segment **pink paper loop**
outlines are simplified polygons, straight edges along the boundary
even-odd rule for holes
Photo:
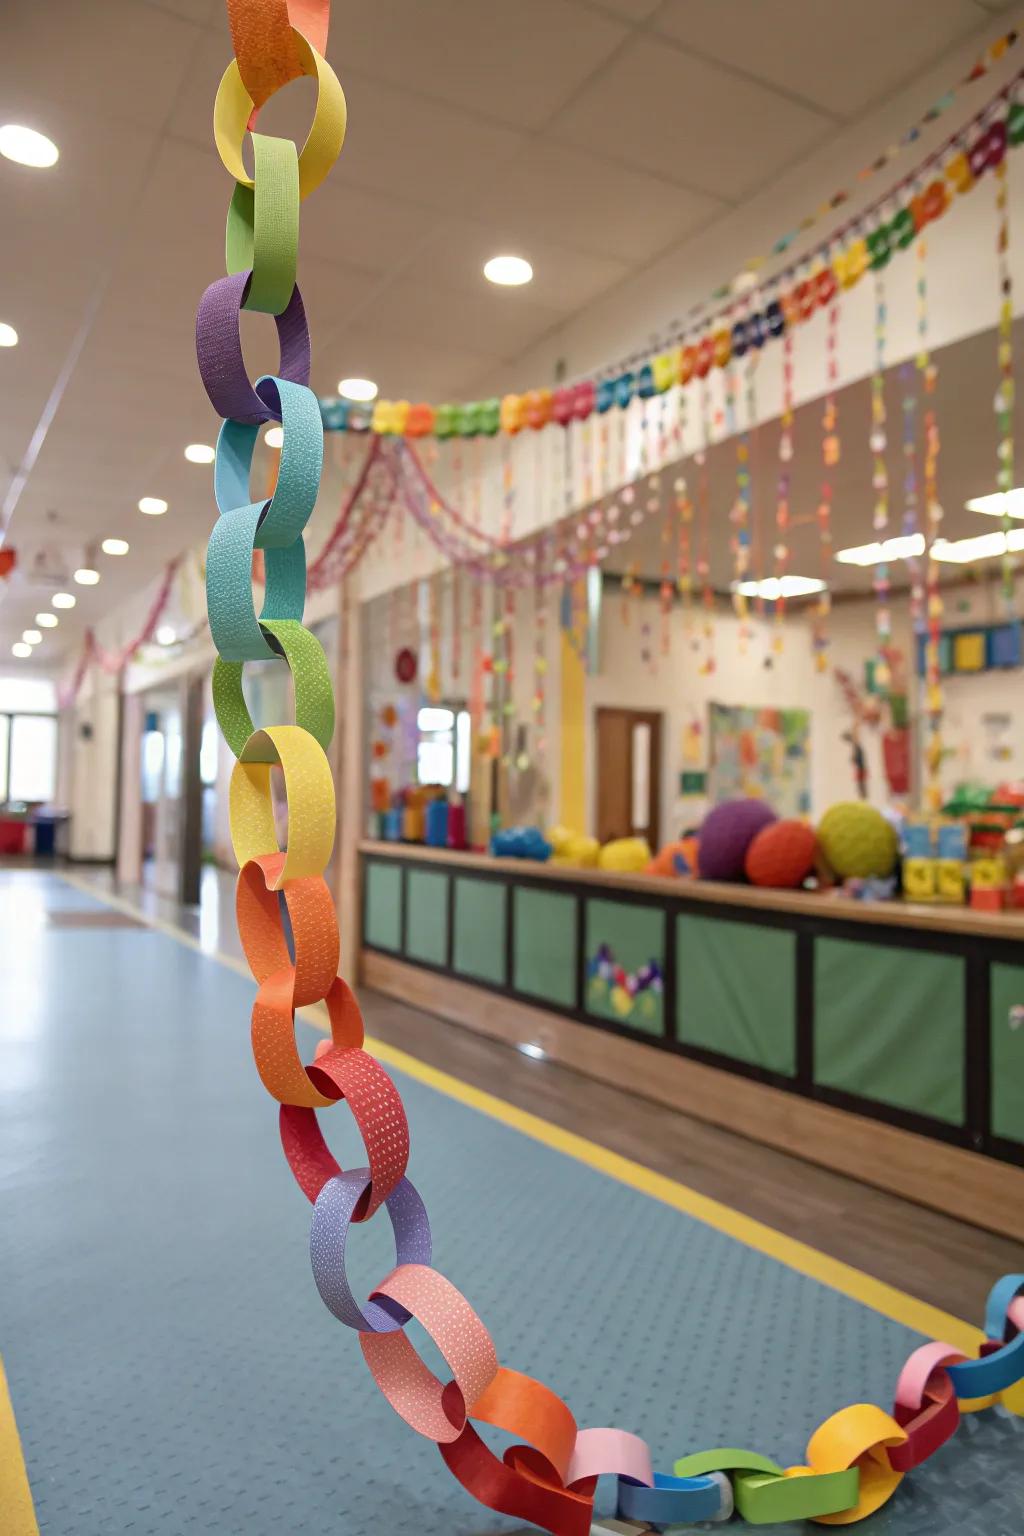
[[[953,1346],[942,1342],[934,1342],[920,1347],[909,1357],[902,1370],[895,1389],[895,1404],[916,1414],[922,1407],[925,1389],[929,1380],[936,1371],[947,1365],[963,1361],[968,1358]]]
[[[609,1428],[595,1428],[581,1431],[577,1437],[566,1480],[568,1486],[573,1487],[586,1479],[604,1475],[614,1475],[635,1484],[646,1487],[653,1486],[654,1478],[650,1449],[643,1440],[627,1431]]]

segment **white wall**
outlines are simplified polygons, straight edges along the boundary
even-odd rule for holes
[[[111,860],[116,854],[118,790],[120,701],[118,682],[97,669],[86,679],[72,713],[71,736],[69,852],[72,858],[87,860]]]

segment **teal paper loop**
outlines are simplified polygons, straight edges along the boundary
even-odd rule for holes
[[[257,535],[256,548],[267,549],[287,547],[300,537],[315,505],[323,466],[323,425],[317,396],[307,387],[267,374],[256,381],[255,392],[282,424],[284,436],[276,487]],[[250,474],[254,449],[260,427],[229,419],[223,422],[218,439],[214,473],[214,489],[217,506],[222,515],[251,503]]]
[[[207,548],[206,587],[211,635],[218,653],[228,662],[273,658],[276,654],[262,633],[254,609],[252,582],[252,561],[260,520],[267,503],[256,503],[234,509],[222,515],[215,524]],[[265,597],[259,620],[302,620],[305,596],[306,566],[304,541],[298,539],[286,548],[272,548],[265,550]]]

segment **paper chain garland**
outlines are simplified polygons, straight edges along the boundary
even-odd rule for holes
[[[250,214],[253,268],[218,279],[204,294],[196,326],[199,364],[211,401],[228,412],[220,432],[215,482],[219,512],[206,565],[210,624],[220,652],[213,685],[217,719],[237,759],[230,785],[231,836],[240,867],[235,904],[242,946],[258,987],[250,1024],[256,1068],[279,1110],[282,1147],[300,1188],[314,1206],[310,1246],[314,1281],[330,1312],[358,1334],[363,1357],[381,1392],[412,1428],[434,1442],[456,1479],[484,1505],[562,1536],[588,1536],[597,1477],[615,1475],[622,1516],[657,1524],[728,1520],[734,1509],[753,1524],[808,1518],[831,1524],[852,1523],[882,1507],[903,1477],[952,1436],[962,1412],[1011,1389],[1024,1375],[1024,1276],[1007,1276],[991,1292],[980,1358],[973,1361],[943,1343],[917,1349],[899,1378],[893,1416],[867,1404],[842,1409],[811,1436],[806,1466],[784,1470],[762,1455],[726,1448],[681,1458],[672,1475],[654,1474],[647,1444],[626,1430],[579,1429],[563,1400],[541,1383],[501,1365],[491,1336],[466,1300],[431,1264],[431,1233],[424,1205],[407,1177],[409,1133],[401,1098],[386,1072],[365,1050],[360,1006],[338,971],[340,945],[333,899],[323,875],[335,840],[335,801],[328,757],[335,713],[327,665],[318,643],[302,626],[305,560],[301,531],[313,507],[322,459],[322,432],[308,384],[309,336],[294,275],[299,200],[322,181],[343,143],[346,113],[341,87],[319,50],[289,24],[284,0],[230,0],[236,56],[223,78],[215,112],[218,149],[237,182],[228,229],[228,266],[239,249],[237,217]],[[249,201],[239,145],[256,103],[295,75],[294,61],[320,85],[316,119],[301,156],[284,140],[257,144],[255,185]],[[296,722],[253,731],[240,686],[243,663],[271,655],[284,657],[295,680]],[[349,1230],[383,1209],[394,1229],[396,1266],[361,1304],[345,1278]],[[282,372],[248,384],[238,344],[239,310],[259,307],[275,317],[282,343]],[[281,478],[268,501],[248,502],[252,427],[271,418],[285,427]],[[326,1146],[317,1115],[345,1100],[363,1137],[368,1166],[343,1172]],[[332,1035],[307,1066],[297,1053],[294,1009],[319,1002],[325,1005]],[[411,1317],[423,1324],[449,1366],[453,1380],[442,1384],[422,1362],[403,1329]],[[289,807],[287,849],[278,848],[270,786],[274,765],[283,771]],[[253,613],[250,572],[254,550],[262,549],[268,577],[262,613]],[[493,1425],[520,1440],[498,1460],[473,1425]],[[283,925],[281,901],[287,911],[291,949]]]
[[[623,371],[554,389],[541,388],[480,401],[432,405],[379,399],[370,407],[329,396],[319,400],[326,431],[368,430],[381,435],[436,439],[490,437],[581,421],[646,400],[723,368],[811,319],[819,308],[829,309],[840,293],[856,286],[867,272],[878,272],[948,210],[957,197],[968,194],[990,170],[1000,177],[1007,150],[1024,143],[1024,102],[1014,95],[1024,75],[1023,70],[939,151],[931,155],[902,182],[789,271],[764,285],[778,294],[763,307],[733,317],[738,307],[729,305],[692,337]],[[894,216],[890,211],[897,198],[903,199]]]

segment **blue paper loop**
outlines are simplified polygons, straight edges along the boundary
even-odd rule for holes
[[[710,1476],[695,1478],[678,1478],[656,1472],[654,1488],[643,1487],[620,1480],[618,1509],[619,1517],[660,1525],[673,1525],[715,1520],[722,1510],[723,1494],[721,1484]]]
[[[991,1340],[1005,1340],[1007,1329],[1007,1312],[1011,1304],[1024,1290],[1024,1274],[1012,1274],[1003,1277],[993,1285],[987,1300],[984,1327],[985,1335]]]
[[[309,388],[275,376],[265,374],[257,382],[254,390],[273,417],[282,423],[284,438],[276,486],[257,534],[256,548],[285,548],[299,538],[314,509],[323,466],[323,426],[318,400]],[[251,503],[250,470],[260,426],[226,418],[218,436],[214,474],[214,494],[221,515]]]
[[[263,502],[240,507],[221,515],[213,528],[207,549],[206,587],[211,635],[219,655],[228,662],[273,658],[277,654],[263,635],[254,608],[252,584],[252,562],[260,521],[269,503]],[[304,542],[300,537],[286,548],[270,548],[265,551],[265,596],[259,620],[302,620],[305,600],[306,563]]]
[[[949,1365],[946,1368],[958,1399],[971,1400],[987,1397],[1005,1391],[1024,1378],[1024,1333],[1017,1335],[1012,1342],[978,1359]]]

